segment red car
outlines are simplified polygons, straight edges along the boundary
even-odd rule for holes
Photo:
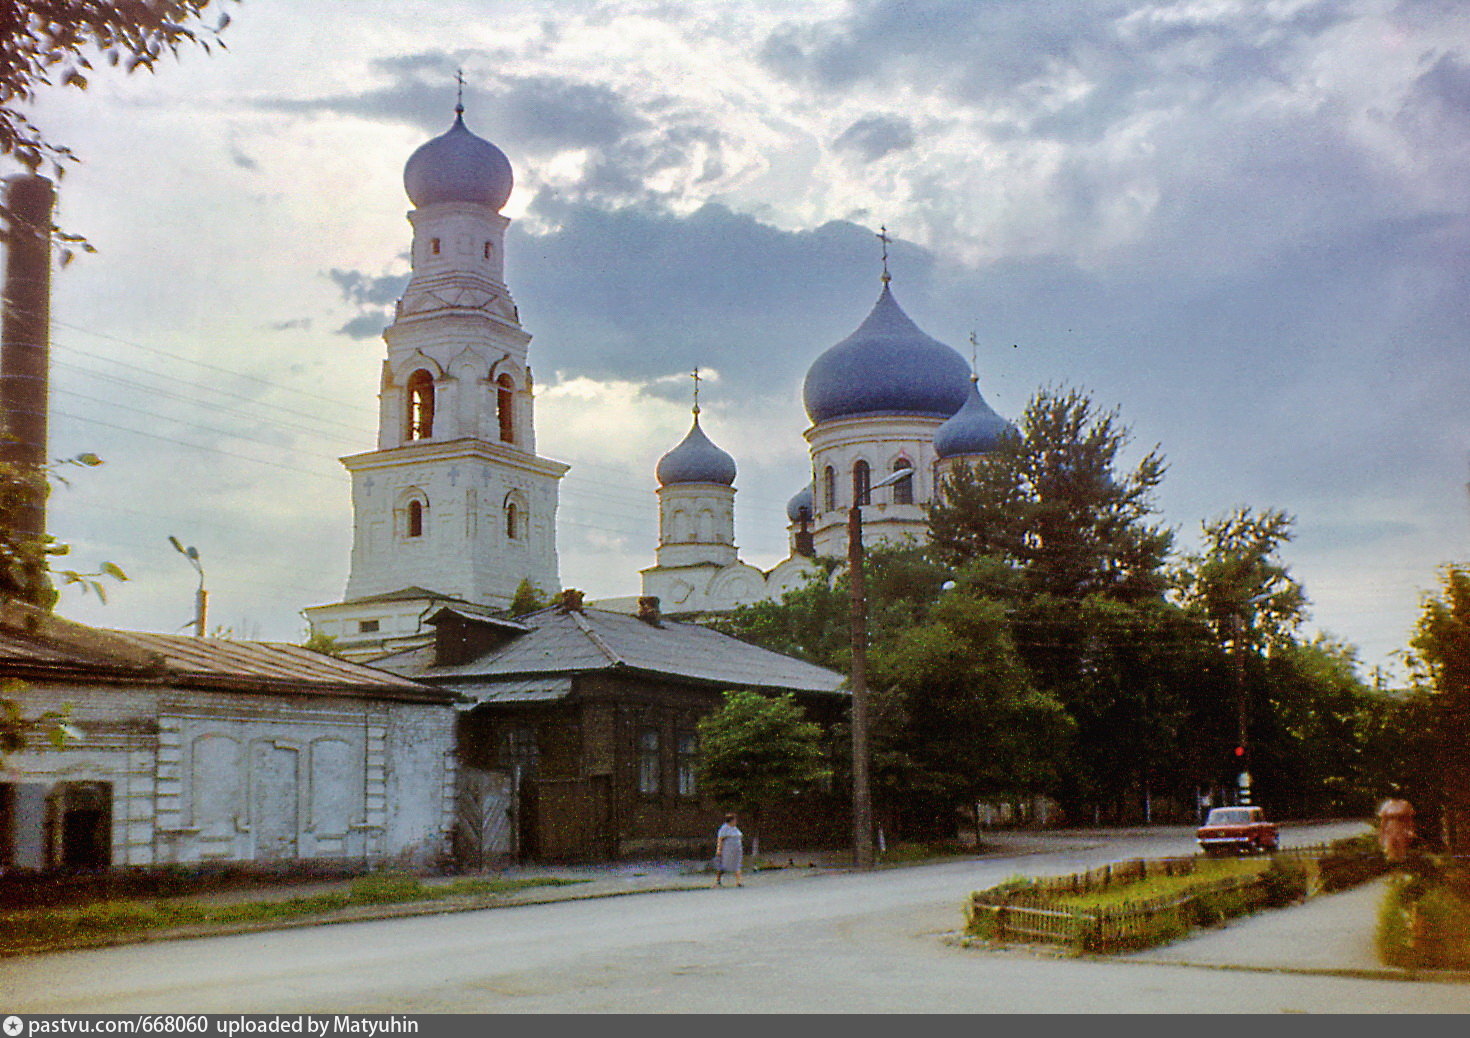
[[[1214,855],[1230,852],[1241,853],[1259,853],[1275,851],[1279,837],[1277,825],[1265,820],[1261,807],[1239,806],[1214,808],[1210,812],[1203,826],[1196,831],[1200,848],[1205,854]]]

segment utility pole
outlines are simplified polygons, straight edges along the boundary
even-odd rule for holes
[[[858,868],[871,868],[874,862],[874,849],[868,738],[868,695],[866,670],[867,624],[861,506],[857,486],[853,486],[854,499],[848,514],[848,555],[850,602],[851,659],[849,685],[851,694],[853,835],[855,862]],[[901,469],[867,488],[870,501],[873,491],[911,477],[912,469]]]
[[[50,180],[28,172],[5,180],[8,214],[3,320],[0,324],[0,407],[3,411],[3,428],[0,432],[0,458],[31,474],[42,471],[47,463],[51,249],[52,213],[56,193]],[[14,531],[20,538],[38,541],[46,534],[45,495],[42,487],[17,512]]]

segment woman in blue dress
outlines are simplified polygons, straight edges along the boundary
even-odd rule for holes
[[[724,824],[717,830],[715,861],[716,876],[715,885],[721,887],[723,875],[728,872],[734,873],[737,886],[743,886],[742,870],[743,860],[743,835],[736,823],[736,814],[726,814]]]

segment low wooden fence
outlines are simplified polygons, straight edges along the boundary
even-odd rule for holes
[[[1179,894],[1137,900],[1094,910],[1065,907],[1062,899],[1162,876],[1188,876],[1197,873],[1199,857],[1126,860],[1071,875],[1010,882],[972,895],[968,906],[969,932],[994,941],[1059,944],[1085,951],[1105,951],[1144,947],[1182,936],[1192,929],[1282,901],[1281,877],[1262,873],[1195,883]],[[1283,862],[1299,861],[1300,893],[1308,893],[1309,876],[1316,873],[1311,892],[1335,891],[1383,872],[1382,857],[1327,844],[1279,852],[1274,859]]]

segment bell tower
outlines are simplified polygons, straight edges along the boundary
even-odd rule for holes
[[[307,609],[313,632],[330,635],[353,658],[369,658],[428,637],[423,621],[436,602],[453,600],[491,608],[505,608],[524,579],[548,596],[559,589],[555,523],[559,481],[568,466],[536,455],[529,342],[505,280],[504,241],[509,220],[500,213],[514,183],[510,164],[498,147],[468,131],[459,104],[450,130],[419,147],[405,164],[404,181],[412,209],[411,276],[384,337],[387,347],[380,384],[377,450],[341,459],[352,477],[354,522],[350,572],[344,602]]]

